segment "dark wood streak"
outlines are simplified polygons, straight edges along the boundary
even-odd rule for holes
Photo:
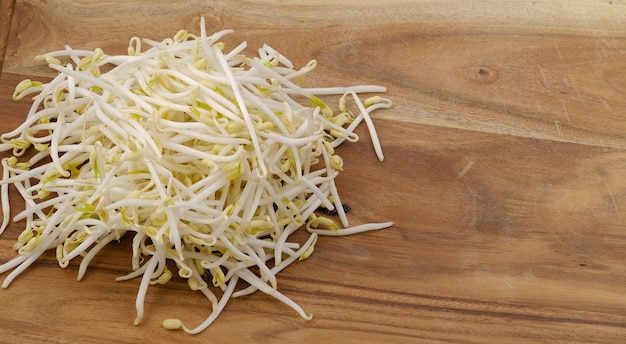
[[[601,320],[585,319],[573,317],[553,316],[536,314],[532,314],[537,309],[526,306],[520,305],[515,306],[510,304],[479,302],[470,299],[448,298],[435,297],[428,295],[407,294],[403,296],[408,296],[427,302],[416,302],[412,303],[404,302],[396,302],[389,300],[382,300],[366,297],[350,296],[350,302],[369,304],[378,304],[383,308],[404,308],[409,307],[417,311],[422,310],[438,312],[452,312],[465,315],[482,317],[484,316],[501,319],[521,320],[581,325],[597,325],[605,327],[612,327],[623,329],[624,325],[624,320],[605,321]],[[319,295],[329,299],[333,298],[340,300],[334,293],[317,293]],[[450,306],[442,305],[432,305],[427,301],[455,304]],[[471,308],[466,305],[479,306],[484,306],[484,310]],[[504,308],[509,311],[498,311],[490,310],[493,308]],[[375,292],[381,292],[378,290],[369,290]]]

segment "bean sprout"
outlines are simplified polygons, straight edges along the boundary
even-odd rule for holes
[[[12,155],[1,160],[0,198],[3,217],[0,235],[10,223],[9,186],[13,185],[24,201],[24,209],[11,220],[26,223],[14,247],[19,255],[0,266],[0,274],[12,270],[2,284],[3,289],[47,250],[54,250],[60,266],[66,268],[72,260],[81,257],[77,280],[82,279],[92,258],[107,244],[132,233],[132,271],[118,281],[142,277],[136,300],[136,325],[143,319],[145,296],[150,285],[167,283],[171,278],[173,265],[193,290],[200,290],[210,302],[213,310],[204,322],[191,329],[175,318],[163,321],[165,329],[182,329],[190,333],[202,332],[217,318],[230,298],[261,291],[284,303],[305,319],[313,317],[278,290],[277,273],[292,263],[310,256],[319,235],[345,235],[390,227],[392,222],[362,224],[350,228],[334,180],[343,168],[343,161],[333,150],[345,140],[359,140],[354,130],[359,122],[366,121],[378,159],[384,158],[369,112],[391,106],[390,100],[376,96],[361,100],[358,93],[386,92],[384,87],[370,85],[320,88],[301,88],[302,78],[318,64],[313,60],[297,71],[290,60],[266,44],[258,50],[257,58],[244,56],[245,42],[228,52],[220,39],[232,31],[226,30],[207,35],[203,17],[199,36],[181,30],[173,37],[160,42],[134,37],[129,42],[128,55],[109,55],[100,49],[90,51],[67,48],[37,57],[59,73],[48,83],[24,80],[15,88],[15,101],[34,93],[32,105],[22,126],[0,136],[0,151],[12,151]],[[289,241],[289,237],[302,226],[311,234],[304,244]],[[337,211],[341,224],[314,211],[319,207]],[[338,110],[330,107],[319,96],[339,95]],[[246,281],[250,286],[236,291],[238,280]],[[214,288],[222,289],[219,299]],[[151,47],[142,51],[142,43]]]

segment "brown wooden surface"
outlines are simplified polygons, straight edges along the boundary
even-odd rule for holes
[[[13,8],[14,4],[14,0],[0,0],[0,18],[2,18],[2,22],[0,22],[0,72],[2,69],[3,63],[7,44],[8,42],[8,37],[10,29]]]
[[[114,282],[130,268],[129,241],[112,244],[95,260],[84,281],[76,282],[76,264],[60,270],[51,253],[25,272],[7,290],[0,290],[0,340],[12,343],[211,343],[516,343],[622,343],[626,337],[626,87],[626,1],[561,0],[557,1],[181,1],[14,1],[0,1],[0,53],[8,36],[0,85],[0,132],[10,130],[23,119],[29,103],[10,100],[13,87],[26,76],[47,77],[54,75],[32,57],[68,45],[85,50],[100,47],[111,53],[123,53],[131,36],[163,39],[184,28],[197,33],[200,15],[206,16],[210,31],[227,28],[238,30],[227,41],[247,40],[252,50],[266,42],[300,65],[315,57],[320,65],[307,81],[312,85],[378,84],[387,86],[395,107],[376,113],[375,120],[386,155],[384,163],[377,162],[363,127],[361,142],[340,147],[346,170],[337,180],[344,199],[353,209],[351,223],[394,220],[397,224],[391,229],[343,238],[321,238],[311,259],[290,266],[279,275],[279,289],[315,316],[309,323],[269,296],[256,294],[232,301],[210,329],[196,336],[160,329],[162,319],[178,316],[189,324],[199,323],[210,312],[208,303],[179,280],[148,290],[144,323],[133,327],[135,293],[140,281]],[[0,263],[14,257],[12,246],[21,228],[17,223],[0,238]]]

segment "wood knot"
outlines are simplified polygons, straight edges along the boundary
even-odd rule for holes
[[[490,84],[494,82],[499,78],[499,74],[497,70],[490,67],[482,66],[474,69],[471,73],[470,78],[475,82],[479,84]]]

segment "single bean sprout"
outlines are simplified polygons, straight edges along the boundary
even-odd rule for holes
[[[33,102],[22,126],[0,136],[1,151],[12,151],[12,155],[1,160],[0,200],[3,216],[0,235],[10,223],[9,185],[13,185],[24,201],[25,209],[12,219],[26,224],[14,247],[19,255],[0,266],[0,273],[11,271],[2,284],[3,289],[47,250],[54,250],[61,268],[80,256],[78,280],[82,279],[91,260],[106,244],[132,233],[132,271],[118,280],[142,277],[136,299],[136,325],[143,319],[145,296],[150,285],[168,283],[176,268],[179,276],[187,280],[191,289],[201,291],[212,305],[212,311],[203,323],[191,329],[177,319],[164,320],[162,327],[196,333],[203,331],[215,320],[231,297],[239,297],[259,290],[285,303],[305,319],[313,317],[278,290],[277,273],[293,262],[310,257],[318,235],[345,235],[390,227],[392,222],[363,224],[350,227],[334,181],[345,164],[334,148],[346,140],[359,140],[354,130],[359,122],[366,121],[379,160],[384,159],[369,112],[392,105],[388,99],[376,96],[361,100],[359,93],[386,92],[384,87],[370,85],[343,87],[301,88],[302,78],[318,64],[314,60],[298,71],[286,57],[265,44],[254,58],[244,56],[245,42],[227,52],[221,38],[232,31],[227,30],[207,35],[203,17],[199,36],[181,30],[173,37],[160,42],[132,37],[127,55],[111,56],[100,49],[89,51],[67,48],[37,57],[59,73],[48,83],[26,80],[18,84],[12,97],[17,100],[33,94]],[[289,241],[290,236],[302,226],[311,233],[304,244]],[[316,211],[320,206],[338,213],[340,224]],[[319,97],[339,95],[338,110],[334,110]],[[239,279],[250,285],[237,291]]]

